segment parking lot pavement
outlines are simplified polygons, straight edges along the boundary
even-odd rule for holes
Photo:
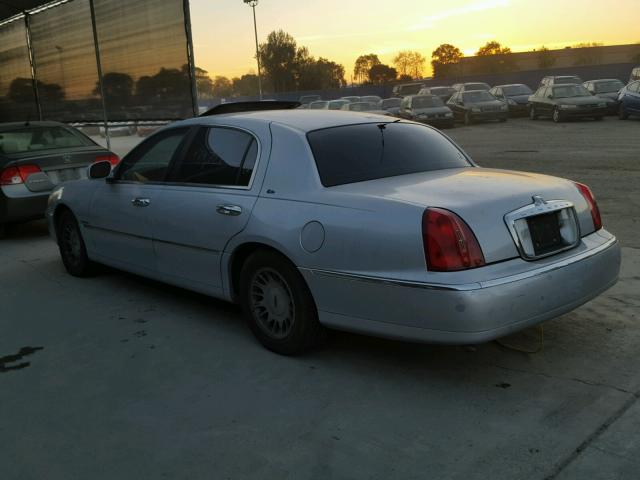
[[[300,358],[279,357],[263,349],[254,340],[235,306],[109,269],[88,280],[67,276],[41,221],[14,228],[0,244],[0,479],[198,479],[202,478],[271,479],[633,479],[640,468],[640,373],[638,312],[640,305],[640,241],[638,237],[640,122],[603,121],[559,124],[521,119],[502,124],[482,124],[447,131],[483,166],[526,170],[564,176],[591,185],[599,199],[605,226],[619,236],[624,251],[621,281],[602,296],[575,311],[544,324],[544,349],[531,355],[493,343],[469,347],[415,345],[336,332],[322,349]],[[539,331],[533,329],[504,340],[530,349],[537,347]]]

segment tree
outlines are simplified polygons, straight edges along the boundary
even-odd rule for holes
[[[477,59],[475,65],[475,73],[499,73],[512,71],[518,69],[511,54],[510,48],[504,47],[497,41],[489,41],[476,52]]]
[[[371,53],[366,55],[362,55],[357,58],[355,62],[354,73],[354,77],[356,81],[362,83],[366,81],[370,78],[369,73],[372,67],[376,65],[380,65],[381,62],[376,54]]]
[[[266,43],[261,44],[258,48],[260,60],[264,74],[276,92],[290,91],[295,89],[295,78],[297,45],[295,39],[290,35],[282,30],[272,32],[268,35]]]
[[[450,44],[442,44],[434,50],[431,57],[432,58],[431,63],[434,77],[445,77],[450,76],[455,73],[454,69],[459,63],[463,56],[462,52],[456,47]]]
[[[496,41],[489,41],[476,52],[476,56],[480,56],[499,55],[512,53],[511,52],[510,48],[506,47],[502,47],[500,43]]]
[[[199,98],[212,98],[214,95],[214,84],[207,71],[199,67],[195,67],[195,77],[197,90]]]
[[[407,75],[413,78],[421,78],[425,65],[426,61],[425,57],[418,52],[414,51],[402,51],[392,60],[398,72],[402,75]]]
[[[133,95],[134,81],[130,75],[118,72],[110,72],[103,75],[102,84],[106,104],[121,106],[127,105]],[[95,95],[100,95],[101,91],[99,82],[97,82],[92,93]]]
[[[250,73],[241,76],[240,78],[233,78],[232,83],[233,91],[234,95],[241,96],[253,96],[258,95],[259,91],[258,76],[254,74]]]
[[[603,57],[603,51],[598,47],[602,47],[603,43],[593,42],[585,42],[583,43],[579,43],[573,46],[575,55],[574,65],[593,65],[602,63]]]
[[[396,80],[397,76],[397,72],[395,68],[388,66],[389,65],[378,63],[380,64],[373,65],[369,70],[367,74],[370,82],[377,85],[382,85]]]
[[[233,88],[232,83],[227,77],[218,75],[214,79],[212,83],[213,85],[213,96],[222,98],[231,96],[233,92]]]
[[[542,46],[538,51],[537,59],[538,61],[538,67],[541,69],[546,69],[551,67],[555,65],[556,59],[552,52],[546,47]]]

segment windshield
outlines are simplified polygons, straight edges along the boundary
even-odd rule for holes
[[[463,92],[463,101],[466,103],[473,103],[489,101],[496,100],[493,96],[486,91],[473,91],[469,92]]]
[[[613,80],[609,81],[603,82],[598,82],[594,84],[596,93],[608,93],[617,92],[624,87],[623,83],[617,80]]]
[[[383,109],[388,108],[399,107],[401,103],[401,99],[397,98],[392,98],[394,99],[387,99],[383,100],[381,105]]]
[[[43,150],[62,149],[73,147],[88,146],[93,144],[90,140],[65,128],[57,126],[50,127],[29,127],[10,131],[0,132],[0,153],[9,154]]]
[[[502,87],[503,92],[508,96],[525,95],[529,95],[533,92],[528,86],[524,85],[511,85],[509,86]]]
[[[334,101],[330,101],[328,104],[328,109],[331,110],[337,110],[341,109],[342,106],[349,103],[349,101],[347,100],[336,100]]]
[[[591,96],[590,92],[582,85],[565,85],[567,86],[554,87],[553,92],[554,98],[566,98],[587,96]]]
[[[376,105],[366,102],[355,102],[357,103],[353,103],[349,104],[349,110],[354,111],[368,111],[376,108]]]
[[[400,93],[404,95],[416,94],[421,90],[423,86],[420,84],[415,84],[413,85],[405,85],[400,87]]]
[[[469,84],[465,84],[464,89],[467,90],[490,90],[490,86],[484,83],[467,83]]]
[[[412,102],[412,108],[423,108],[440,107],[445,105],[440,98],[436,96],[419,96],[417,97],[413,97]]]
[[[578,77],[557,77],[554,82],[556,84],[578,84],[582,83],[582,80]]]
[[[335,127],[310,132],[307,136],[312,149],[318,171],[323,185],[327,187],[420,172],[454,168],[469,167],[470,164],[460,150],[449,140],[439,132],[425,126],[407,123],[389,123],[377,124],[373,123]]]
[[[450,87],[435,87],[430,89],[431,94],[438,95],[450,95],[454,93],[455,91],[456,90]]]
[[[318,101],[310,104],[309,107],[311,109],[324,109],[326,108],[327,102],[322,101]]]

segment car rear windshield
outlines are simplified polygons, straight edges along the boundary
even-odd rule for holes
[[[467,83],[469,84],[465,84],[465,90],[490,90],[490,86],[484,83]]]
[[[613,80],[609,81],[604,81],[595,83],[595,91],[598,93],[610,93],[617,92],[623,88],[624,84],[617,80]]]
[[[399,90],[401,94],[406,95],[416,94],[421,90],[423,86],[420,84],[414,84],[410,85],[405,85],[401,86]]]
[[[28,127],[7,131],[0,131],[0,153],[7,154],[56,149],[60,149],[92,145],[91,141],[80,134],[59,126],[50,126],[46,127]]]
[[[528,95],[532,94],[532,90],[528,86],[524,85],[509,85],[511,86],[506,86],[502,88],[505,94],[510,96],[515,95]]]
[[[401,103],[401,99],[397,98],[392,98],[394,99],[387,99],[383,100],[381,105],[383,109],[386,108],[399,107]]]
[[[461,151],[448,138],[428,126],[394,122],[351,125],[335,127],[313,131],[307,134],[322,184],[328,187],[420,172],[466,167],[471,165]]]
[[[488,101],[497,100],[489,92],[485,91],[472,91],[468,92],[463,92],[463,99],[465,103],[471,103],[484,102]]]

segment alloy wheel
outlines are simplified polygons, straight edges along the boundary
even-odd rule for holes
[[[290,288],[283,276],[274,269],[265,267],[256,271],[251,280],[250,289],[250,296],[251,310],[261,330],[272,338],[277,339],[286,338],[292,331],[295,321],[295,314],[293,296]]]

